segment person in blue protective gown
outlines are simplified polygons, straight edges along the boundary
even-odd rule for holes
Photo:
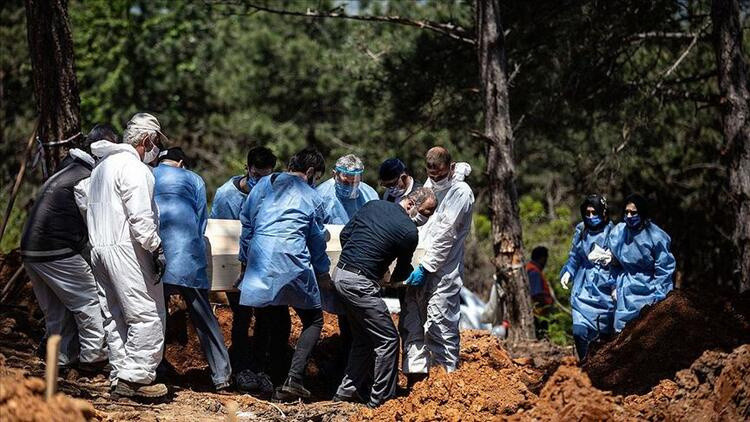
[[[241,391],[254,392],[269,394],[273,392],[273,387],[269,377],[264,373],[252,370],[253,361],[251,357],[249,331],[253,313],[253,308],[240,305],[240,292],[230,291],[225,293],[232,312],[231,345],[229,350],[231,363],[237,388]],[[216,191],[212,204],[209,219],[220,219],[239,220],[241,208],[248,194],[261,178],[272,173],[277,161],[276,157],[269,148],[257,146],[250,149],[247,154],[245,170],[245,174],[232,177]],[[253,333],[256,338],[265,336],[265,327],[256,325]]]
[[[355,155],[349,154],[339,158],[333,171],[333,177],[317,187],[318,192],[325,202],[326,224],[332,224],[345,225],[364,204],[370,201],[379,199],[377,192],[367,184],[361,181],[364,170],[362,160]]]
[[[184,168],[187,160],[183,151],[179,148],[172,148],[160,153],[159,164],[154,170],[155,184],[154,195],[159,211],[159,227],[166,260],[166,268],[161,280],[164,284],[166,297],[172,293],[179,294],[183,297],[187,305],[190,318],[194,325],[204,354],[211,370],[211,377],[216,390],[223,390],[230,387],[231,371],[229,356],[220,327],[209,302],[208,292],[210,287],[207,271],[206,247],[204,241],[204,234],[207,222],[207,208],[205,184],[200,176]]]
[[[651,221],[646,199],[636,193],[626,197],[624,211],[624,222],[619,223],[610,233],[609,242],[614,265],[619,266],[616,282],[616,310],[614,316],[614,330],[619,333],[631,319],[635,319],[643,307],[663,300],[673,288],[673,275],[675,268],[675,259],[670,250],[671,237]]]
[[[608,216],[606,199],[599,195],[588,195],[580,206],[582,221],[576,227],[567,261],[560,273],[562,287],[568,290],[571,279],[573,286],[570,297],[573,321],[573,335],[579,360],[583,360],[586,356],[590,343],[598,338],[603,338],[612,334],[615,303],[613,296],[614,280],[610,273],[609,262],[592,262],[588,256],[595,250],[601,254],[608,249],[608,237],[614,226]]]
[[[310,354],[320,335],[323,319],[318,283],[330,285],[329,267],[330,261],[326,253],[326,234],[323,222],[325,217],[324,202],[312,186],[325,169],[323,156],[315,149],[306,149],[290,158],[287,172],[273,174],[260,180],[250,193],[240,213],[242,228],[239,259],[243,269],[240,304],[256,308],[258,323],[274,325],[273,335],[256,345],[256,352],[259,357],[267,355],[276,360],[284,354],[291,327],[288,307],[292,306],[302,323],[302,329],[286,379],[281,387],[276,390],[274,398],[284,400],[310,397],[310,393],[303,385],[303,374]]]

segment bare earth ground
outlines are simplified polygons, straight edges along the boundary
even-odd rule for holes
[[[728,421],[750,420],[750,346],[747,301],[706,301],[682,292],[672,293],[666,300],[647,311],[614,340],[597,348],[584,368],[592,374],[591,380],[572,356],[572,350],[541,342],[504,344],[484,331],[463,331],[460,369],[451,374],[435,370],[428,379],[417,384],[410,395],[399,397],[374,410],[357,405],[329,401],[341,375],[329,369],[340,348],[335,317],[326,315],[322,339],[315,351],[305,377],[314,395],[311,403],[280,404],[241,394],[220,395],[209,391],[209,374],[193,329],[179,303],[172,302],[166,359],[172,367],[163,380],[170,385],[171,395],[164,403],[150,404],[110,400],[104,376],[89,379],[72,372],[59,379],[59,394],[49,404],[43,400],[44,363],[35,355],[43,323],[28,284],[16,294],[14,304],[0,304],[0,421],[70,421],[89,420],[112,421],[227,421],[227,406],[237,406],[237,420],[321,421],[398,420],[410,421],[565,420],[599,421],[672,420]],[[227,340],[231,323],[231,311],[221,306],[216,310]],[[679,326],[700,321],[711,331],[697,333]],[[299,322],[293,317],[292,345],[299,333]],[[5,281],[7,270],[0,271],[0,281]],[[614,382],[615,392],[605,384]]]

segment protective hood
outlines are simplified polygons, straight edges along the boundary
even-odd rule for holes
[[[459,162],[455,164],[453,179],[456,181],[464,181],[467,176],[471,173],[472,169],[469,163],[463,162]]]
[[[93,155],[99,159],[106,158],[107,156],[121,152],[128,152],[132,154],[140,160],[140,157],[136,150],[131,145],[127,144],[115,144],[111,142],[103,140],[94,142],[90,146]]]
[[[597,194],[593,194],[587,196],[580,206],[580,212],[582,220],[588,229],[596,230],[605,226],[609,222],[607,201],[605,197]],[[592,220],[586,216],[586,210],[589,206],[593,207],[595,210],[599,219]]]
[[[74,148],[69,150],[69,155],[74,158],[82,161],[88,164],[92,167],[95,165],[95,161],[93,157],[84,151],[78,148]]]

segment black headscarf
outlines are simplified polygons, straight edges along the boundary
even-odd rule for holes
[[[597,194],[593,194],[587,196],[581,205],[580,208],[581,217],[587,229],[594,230],[598,230],[605,226],[608,223],[609,219],[607,212],[607,202],[605,197]],[[586,214],[586,210],[589,206],[593,207],[597,214],[601,219],[600,223],[595,226],[589,226]]]
[[[639,230],[646,226],[650,221],[650,214],[648,206],[648,202],[646,198],[639,194],[634,193],[627,196],[623,203],[622,215],[624,220],[626,216],[625,211],[627,204],[632,203],[636,206],[639,215],[641,219],[639,226],[636,228]]]

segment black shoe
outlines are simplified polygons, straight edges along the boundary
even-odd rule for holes
[[[279,388],[276,391],[273,398],[282,401],[291,401],[299,399],[309,399],[311,395],[310,391],[303,386],[301,382],[296,381],[290,377],[288,377],[284,384]]]

